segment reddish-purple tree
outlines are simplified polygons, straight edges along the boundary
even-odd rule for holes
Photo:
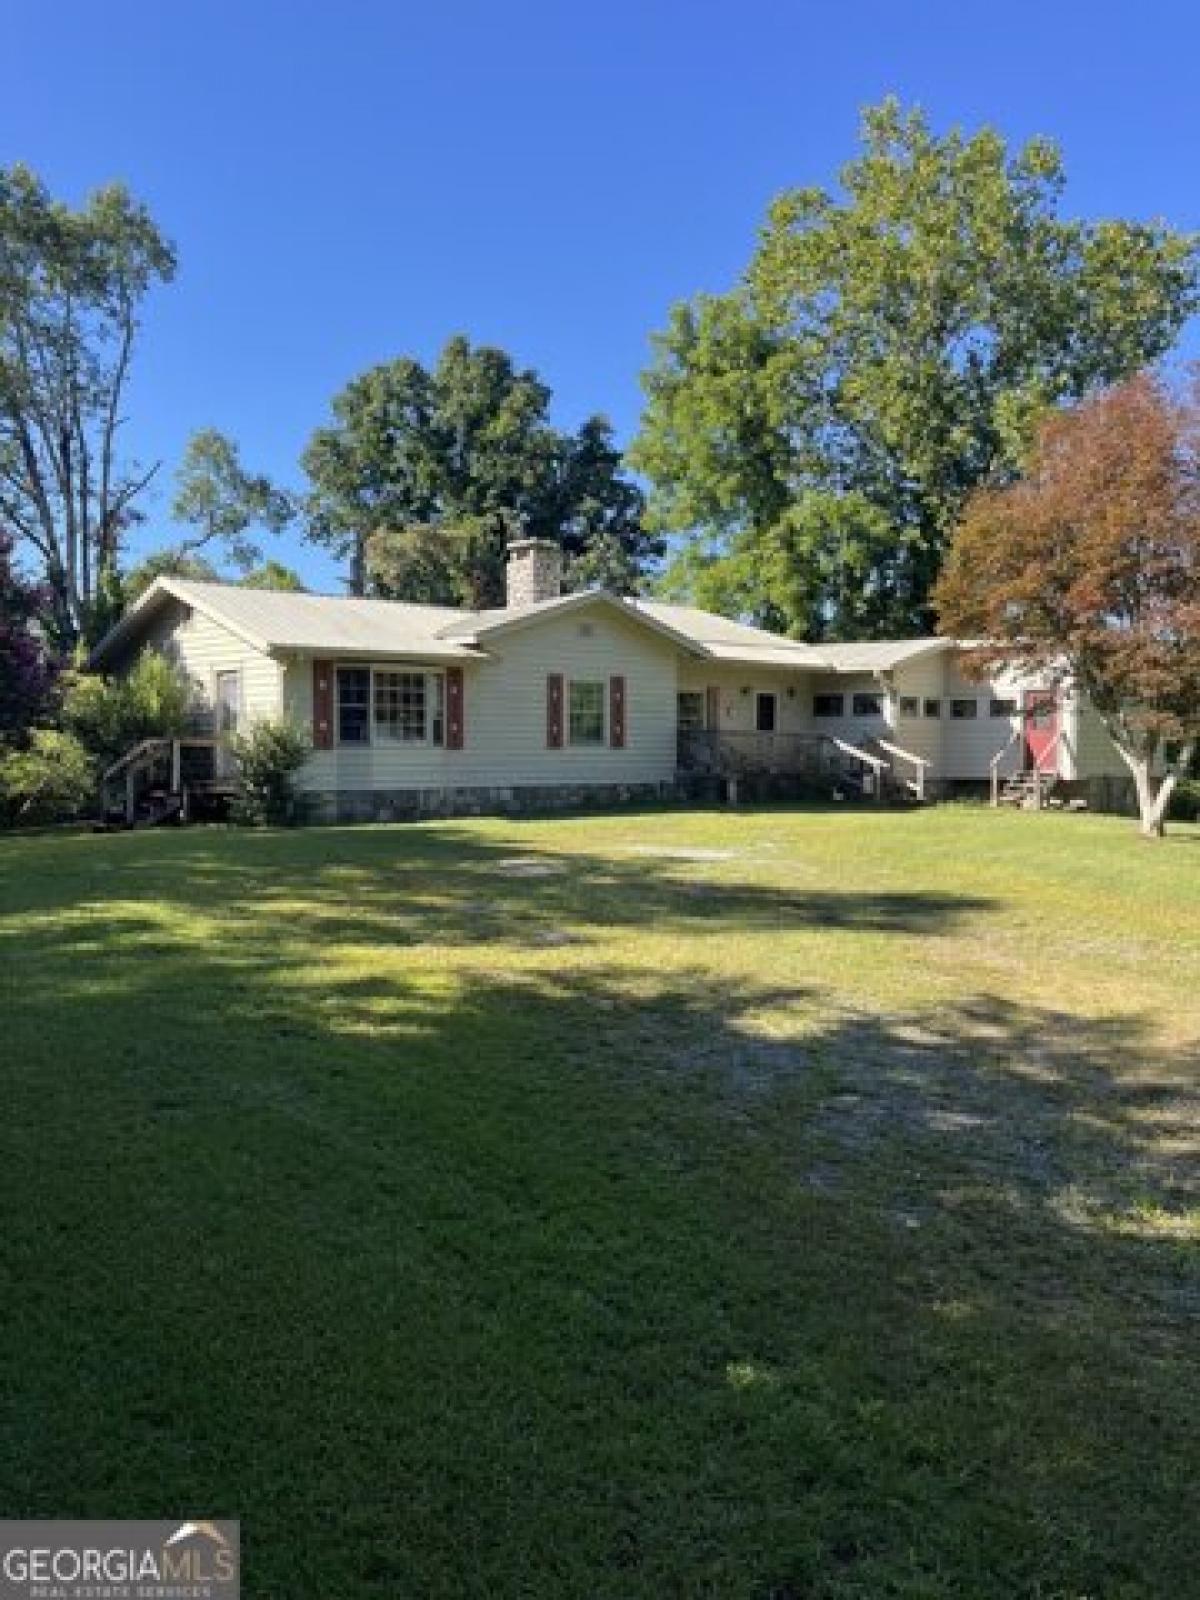
[[[38,620],[44,612],[47,597],[36,586],[24,580],[14,568],[12,560],[13,542],[10,536],[0,530],[0,743],[26,732],[47,706],[53,680],[53,665],[44,643]]]
[[[936,593],[943,630],[985,641],[975,652],[979,664],[1006,664],[1072,680],[1088,694],[1134,779],[1144,834],[1159,835],[1175,779],[1184,773],[1200,738],[1200,388],[1181,396],[1153,375],[1143,374],[1047,421],[1025,476],[1012,486],[978,492],[968,505]]]

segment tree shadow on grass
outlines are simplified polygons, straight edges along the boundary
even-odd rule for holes
[[[1191,1505],[1196,1386],[1189,1326],[1200,1297],[1186,1216],[1195,1206],[1196,1057],[1167,1059],[1137,1018],[1090,1020],[983,994],[931,1016],[835,1011],[818,988],[743,983],[730,995],[703,966],[651,973],[617,960],[443,969],[436,960],[372,973],[343,959],[415,902],[443,940],[468,926],[475,890],[399,864],[394,887],[354,889],[373,852],[323,864],[272,846],[246,876],[170,840],[132,902],[76,884],[71,902],[47,906],[43,885],[0,928],[10,989],[0,1161],[4,1202],[0,1499],[15,1515],[154,1515],[204,1505],[243,1518],[249,1592],[259,1596],[833,1597],[1185,1593],[1200,1557]],[[514,909],[583,931],[655,917],[670,929],[719,912],[728,928],[936,933],[954,925],[955,907],[886,909],[855,895],[815,922],[821,900],[710,879],[698,910],[670,866],[594,861],[555,877],[505,881]],[[506,851],[454,846],[453,873],[483,878]]]
[[[810,929],[916,934],[950,933],[962,919],[992,909],[987,897],[935,891],[853,891],[803,890],[720,878],[723,861],[545,851],[448,827],[416,831],[326,830],[249,837],[218,832],[118,837],[100,871],[81,865],[81,882],[70,890],[75,911],[108,917],[114,902],[145,901],[183,913],[194,910],[276,918],[285,929],[298,900],[307,926],[332,942],[412,934],[424,941],[473,942],[510,939],[518,926],[528,933],[571,925],[580,939],[590,930],[625,926]],[[7,883],[0,860],[0,894]]]

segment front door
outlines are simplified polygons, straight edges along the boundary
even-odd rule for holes
[[[1053,773],[1057,771],[1057,742],[1059,730],[1059,704],[1056,692],[1052,689],[1025,690],[1023,704],[1027,767],[1035,771]]]
[[[220,671],[215,674],[214,691],[214,733],[219,740],[228,740],[236,736],[239,726],[240,702],[240,674],[236,671]],[[232,773],[234,766],[232,755],[226,746],[218,746],[216,754],[216,773],[218,777],[227,777]]]
[[[777,705],[775,693],[759,692],[756,697],[756,731],[760,733],[774,733],[776,729],[776,717]]]

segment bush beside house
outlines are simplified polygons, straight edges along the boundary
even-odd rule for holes
[[[297,821],[297,805],[294,782],[295,776],[308,758],[309,746],[303,730],[293,722],[282,719],[259,721],[234,741],[233,750],[240,770],[241,790],[230,809],[233,820],[252,826],[284,825]]]

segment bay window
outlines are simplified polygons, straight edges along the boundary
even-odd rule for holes
[[[337,733],[339,745],[445,744],[445,683],[443,673],[410,668],[338,667],[337,672]]]

